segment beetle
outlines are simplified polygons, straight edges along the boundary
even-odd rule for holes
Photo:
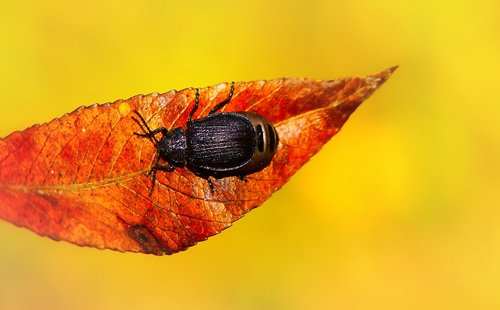
[[[260,171],[269,165],[277,149],[279,142],[279,138],[275,128],[264,116],[249,112],[218,112],[231,101],[234,91],[234,82],[232,82],[228,97],[215,105],[205,117],[193,120],[193,116],[197,109],[200,102],[199,88],[196,92],[195,103],[189,114],[185,131],[181,126],[170,130],[163,127],[151,130],[146,121],[138,111],[133,110],[147,130],[145,133],[133,133],[139,137],[152,139],[156,148],[155,163],[146,175],[152,175],[151,195],[154,188],[158,171],[172,172],[176,167],[181,168],[186,167],[196,175],[207,180],[212,193],[214,189],[210,176],[219,179],[232,176],[236,176],[245,181],[245,176]],[[163,135],[159,140],[156,135],[160,133]],[[161,159],[167,164],[159,164]]]

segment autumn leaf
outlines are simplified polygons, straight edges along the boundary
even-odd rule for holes
[[[247,182],[234,177],[213,180],[214,188],[213,193],[206,181],[183,167],[171,172],[158,172],[155,190],[149,195],[151,180],[146,174],[154,163],[155,147],[151,141],[137,137],[134,132],[142,132],[132,113],[135,109],[144,117],[151,128],[165,127],[169,129],[185,126],[195,98],[195,88],[158,94],[141,95],[107,104],[83,107],[50,122],[13,133],[0,140],[0,218],[56,240],[64,240],[82,246],[148,253],[159,255],[181,251],[229,227],[235,221],[270,197],[340,129],[352,112],[392,74],[395,67],[371,76],[322,81],[303,79],[285,79],[235,83],[234,96],[224,111],[249,111],[263,115],[274,124],[279,135],[280,144],[271,164],[263,170],[247,176]],[[200,89],[200,106],[193,119],[204,117],[213,106],[227,97],[230,84],[224,83]]]

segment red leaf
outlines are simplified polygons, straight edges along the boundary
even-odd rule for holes
[[[322,81],[303,79],[283,79],[236,83],[233,100],[225,107],[225,111],[251,111],[266,116],[276,127],[281,142],[271,165],[257,173],[247,176],[247,183],[235,177],[213,180],[215,191],[211,192],[206,180],[195,176],[190,170],[177,168],[174,172],[159,172],[153,195],[147,196],[152,182],[146,175],[151,166],[156,149],[150,141],[136,137],[133,133],[140,130],[130,111],[137,110],[144,116],[151,128],[164,126],[169,129],[185,125],[195,97],[194,89],[138,96],[108,104],[83,107],[50,122],[13,133],[0,141],[0,217],[7,221],[30,229],[39,234],[85,246],[158,254],[169,254],[182,250],[223,230],[250,210],[258,206],[280,187],[339,130],[351,113],[387,79],[396,68],[391,68],[373,76]],[[194,118],[204,117],[212,106],[227,96],[229,89],[226,83],[200,89],[200,106]]]

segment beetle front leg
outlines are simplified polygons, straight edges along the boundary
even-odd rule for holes
[[[150,177],[151,173],[157,173],[155,172],[159,170],[161,171],[165,171],[170,172],[174,170],[175,168],[174,166],[168,165],[154,165],[147,174],[148,177],[149,175]]]
[[[146,138],[150,138],[161,132],[164,135],[168,134],[168,130],[164,127],[160,127],[148,133],[142,133],[134,132],[135,135],[141,137]]]
[[[172,171],[176,168],[175,167],[170,165],[159,165],[159,162],[160,158],[158,155],[156,158],[155,165],[148,171],[147,176],[149,177],[152,173],[152,183],[151,188],[149,192],[149,195],[151,195],[155,186],[156,180],[156,175],[158,170],[163,171],[171,172]]]
[[[150,190],[149,195],[151,195],[154,189],[156,181],[156,175],[158,170],[170,172],[174,170],[175,168],[174,166],[166,165],[157,165],[153,167],[152,167],[148,173],[147,175],[148,177],[152,174],[151,173],[153,174],[152,179],[152,185]]]

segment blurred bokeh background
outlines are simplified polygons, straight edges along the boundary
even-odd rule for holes
[[[62,115],[82,105],[106,102],[139,94],[210,85],[221,82],[294,77],[325,79],[374,73],[394,65],[401,65],[391,79],[355,112],[340,132],[284,188],[229,229],[186,251],[166,258],[82,248],[43,237],[0,221],[0,309],[443,309],[500,309],[500,2],[496,0],[456,1],[334,1],[328,0],[304,1],[59,1],[3,0],[0,13],[0,136]]]

